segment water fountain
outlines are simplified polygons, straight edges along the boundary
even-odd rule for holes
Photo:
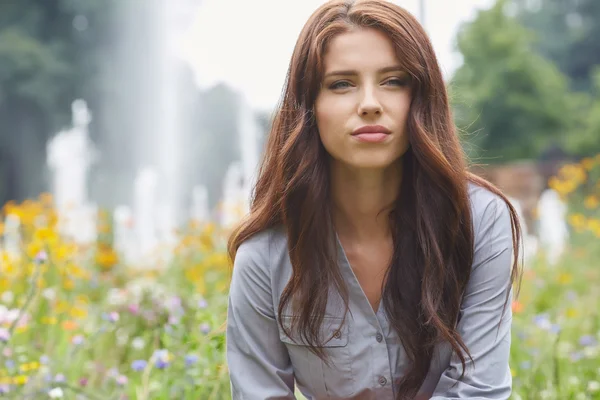
[[[243,212],[247,212],[249,208],[249,202],[257,177],[259,157],[259,140],[260,130],[254,114],[251,108],[246,100],[242,98],[241,102],[240,113],[238,121],[240,143],[241,161],[243,176],[243,191],[244,195]]]
[[[157,214],[158,206],[157,202],[158,186],[158,175],[154,168],[146,167],[140,171],[136,177],[134,184],[134,193],[133,222],[136,240],[136,257],[141,264],[147,264],[148,260],[156,249],[159,242],[159,233],[157,227]]]
[[[136,253],[136,248],[137,244],[135,240],[135,233],[133,221],[133,214],[129,206],[125,205],[121,205],[116,207],[113,213],[113,222],[114,248],[121,256],[127,265],[131,265],[135,263]]]
[[[210,219],[210,215],[209,200],[208,189],[203,185],[198,185],[193,188],[192,193],[192,205],[190,211],[191,220],[201,223],[208,222]]]
[[[519,219],[522,236],[522,246],[521,250],[523,255],[523,259],[526,266],[529,262],[538,252],[538,238],[530,232],[529,228],[524,216],[523,209],[520,202],[516,199],[511,197],[507,197],[515,209],[517,213]]]
[[[8,214],[5,218],[4,224],[3,241],[3,250],[12,258],[17,258],[21,256],[21,243],[20,224],[20,220],[18,216],[14,214]],[[0,263],[3,261],[0,257]]]
[[[244,170],[241,162],[237,161],[230,164],[223,182],[223,199],[220,212],[220,224],[226,229],[231,227],[240,220],[241,217],[245,214],[247,205],[247,196],[244,178]]]
[[[87,193],[87,178],[90,167],[97,159],[97,153],[88,136],[88,127],[91,120],[91,115],[84,100],[79,99],[72,102],[72,127],[60,132],[50,140],[47,146],[47,164],[52,172],[52,191],[55,203],[59,216],[59,230],[65,235],[80,243],[92,243],[96,238],[97,207],[89,201]]]
[[[543,250],[550,265],[555,265],[560,259],[566,248],[569,237],[568,225],[566,221],[567,207],[565,203],[561,200],[559,194],[552,189],[546,189],[541,195],[538,204],[539,232],[539,236],[540,246]]]

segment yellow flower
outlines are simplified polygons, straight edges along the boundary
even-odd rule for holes
[[[23,326],[19,326],[15,328],[15,332],[17,333],[21,333],[26,332],[29,328],[29,327],[25,325]]]
[[[73,318],[85,318],[87,315],[87,310],[83,308],[77,307],[73,307],[69,312],[70,316]]]
[[[38,369],[39,369],[40,364],[39,363],[34,361],[35,362],[25,363],[19,366],[19,370],[22,372],[25,372],[34,371]]]
[[[70,303],[64,300],[61,300],[57,302],[54,310],[55,313],[60,314],[65,312],[69,309],[70,305]]]
[[[593,209],[597,208],[600,204],[600,201],[596,195],[592,195],[585,197],[584,202],[585,207],[589,209]]]
[[[560,273],[558,277],[558,282],[563,285],[564,285],[568,284],[572,282],[572,275],[568,273]]]
[[[567,318],[575,318],[578,316],[578,312],[577,309],[571,307],[566,310],[566,314]]]
[[[37,229],[34,233],[34,240],[38,240],[42,242],[51,243],[56,243],[58,240],[58,234],[52,229],[48,227],[43,227],[39,229]]]
[[[52,317],[44,316],[41,320],[42,324],[53,325],[57,324],[57,319],[56,317]]]
[[[590,170],[594,167],[595,163],[595,161],[593,158],[587,157],[589,158],[585,158],[581,161],[581,165],[583,166],[583,168],[589,171]]]
[[[18,385],[23,385],[27,383],[28,381],[28,377],[24,375],[20,375],[13,378],[13,384]]]
[[[586,219],[584,215],[582,214],[576,213],[578,214],[573,214],[568,217],[568,220],[571,225],[576,229],[582,229],[585,227],[586,223]]]
[[[95,259],[96,263],[101,267],[106,270],[113,268],[119,261],[118,256],[114,250],[110,247],[105,245],[100,245],[96,254]]]
[[[53,205],[53,195],[50,193],[46,192],[39,194],[39,200],[41,204],[47,207],[52,207]]]
[[[26,253],[28,257],[33,259],[34,258],[44,249],[44,245],[41,241],[36,240],[31,242],[27,245]]]
[[[75,285],[74,281],[70,279],[66,279],[63,283],[63,288],[66,290],[72,290],[75,286]]]

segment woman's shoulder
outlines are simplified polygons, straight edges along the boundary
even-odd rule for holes
[[[502,231],[511,231],[510,212],[507,204],[502,197],[483,186],[470,182],[468,190],[471,206],[472,218],[474,229],[475,241],[479,238],[493,227]]]
[[[241,243],[236,253],[234,263],[234,268],[238,266],[256,265],[266,269],[282,256],[281,255],[287,250],[287,242],[285,232],[282,227],[278,226],[259,231]]]

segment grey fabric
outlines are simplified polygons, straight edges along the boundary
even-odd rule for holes
[[[408,362],[399,338],[390,326],[383,305],[375,313],[360,286],[342,249],[339,262],[350,293],[350,311],[340,334],[324,344],[333,364],[328,367],[299,342],[287,337],[279,327],[277,313],[280,296],[292,273],[283,229],[273,229],[259,233],[241,245],[235,259],[229,297],[226,337],[232,396],[234,400],[259,400],[294,399],[295,384],[308,399],[361,399],[394,400],[396,395],[396,384]],[[448,399],[495,400],[510,398],[512,381],[509,363],[512,318],[510,298],[504,309],[510,276],[512,259],[512,238],[509,212],[503,200],[482,187],[470,185],[469,191],[472,207],[475,238],[474,259],[471,276],[461,308],[458,329],[475,362],[474,367],[467,358],[467,374],[459,381],[462,368],[459,360],[446,342],[438,346],[427,377],[419,393],[419,399],[444,400]],[[332,292],[328,303],[322,331],[327,339],[339,325],[343,311],[340,299]]]

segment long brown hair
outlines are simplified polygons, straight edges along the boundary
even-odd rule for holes
[[[331,218],[328,155],[319,138],[313,109],[322,79],[324,52],[328,42],[336,35],[357,27],[376,28],[388,35],[396,47],[399,60],[412,79],[412,99],[407,126],[410,147],[403,157],[403,176],[399,197],[389,217],[393,232],[394,250],[383,288],[383,306],[406,351],[411,367],[400,382],[399,399],[413,398],[427,376],[435,345],[446,340],[460,358],[465,375],[466,357],[472,357],[456,329],[462,297],[470,275],[474,249],[474,238],[468,188],[469,181],[486,188],[504,199],[510,209],[514,256],[510,285],[518,278],[520,231],[516,212],[499,190],[486,181],[470,173],[452,119],[445,85],[434,51],[425,31],[412,15],[400,7],[382,0],[334,0],[323,5],[314,12],[301,32],[291,59],[283,95],[275,115],[248,216],[235,230],[229,240],[229,255],[233,261],[240,244],[258,232],[283,225],[287,235],[289,256],[293,271],[280,299],[278,314],[282,330],[289,331],[281,322],[283,313],[291,304],[297,317],[292,327],[308,344],[312,352],[326,361],[319,332],[332,286],[338,291],[348,312],[348,291],[337,262],[334,225]]]

